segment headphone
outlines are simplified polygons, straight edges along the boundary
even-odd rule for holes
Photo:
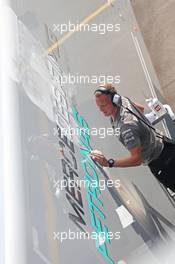
[[[102,86],[102,87],[100,86],[99,88],[95,90],[94,94],[98,93],[96,92],[101,92],[101,93],[106,95],[110,95],[112,104],[116,107],[120,107],[118,108],[122,107],[122,97],[115,91],[113,91],[109,90]]]

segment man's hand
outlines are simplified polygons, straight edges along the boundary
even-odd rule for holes
[[[90,152],[90,154],[91,158],[97,162],[102,166],[105,167],[109,167],[106,157],[103,155],[101,151],[97,150],[94,150]]]

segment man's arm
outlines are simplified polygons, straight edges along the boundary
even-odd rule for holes
[[[144,112],[144,106],[138,103],[134,102],[134,106],[139,109],[143,114]]]
[[[122,168],[129,167],[140,166],[142,164],[143,158],[141,156],[141,147],[136,147],[129,150],[130,154],[128,157],[126,157],[115,160],[114,165],[114,167],[118,167]],[[93,151],[91,151],[90,155],[92,158],[93,159],[101,165],[105,167],[109,167],[106,157],[103,155],[101,151],[95,150]]]
[[[121,158],[117,160],[115,160],[114,167],[120,167],[122,168],[127,167],[140,166],[142,164],[143,160],[143,158],[141,156],[141,147],[136,147],[132,149],[130,149],[130,155],[127,157]]]
[[[143,161],[143,159],[141,154],[141,150],[142,148],[140,139],[139,130],[138,126],[135,124],[124,124],[120,130],[120,139],[122,143],[126,148],[129,152],[129,156],[115,160],[114,165],[114,167],[118,167],[122,168],[123,167],[127,167],[140,166]],[[107,160],[104,155],[100,151],[96,150],[90,153],[90,154],[92,158],[103,166],[108,167],[108,164]]]

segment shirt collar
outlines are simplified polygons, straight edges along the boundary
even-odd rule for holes
[[[115,117],[112,116],[111,115],[110,120],[112,124],[117,123],[118,123],[121,117],[122,113],[122,109],[121,107],[117,113],[116,113]]]

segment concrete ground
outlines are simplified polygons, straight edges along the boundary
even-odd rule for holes
[[[162,0],[146,0],[132,0],[132,3],[137,20],[145,42],[151,57],[154,66],[160,82],[164,95],[175,111],[175,47],[175,10],[175,0],[169,0],[166,1]]]

